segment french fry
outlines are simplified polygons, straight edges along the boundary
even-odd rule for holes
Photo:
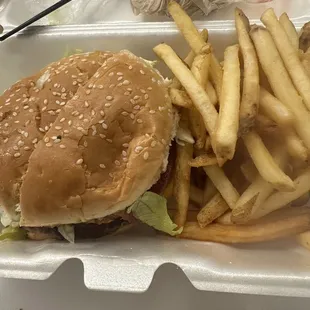
[[[289,18],[287,14],[288,13],[284,13],[280,16],[279,21],[286,33],[289,39],[291,44],[294,48],[296,52],[299,50],[299,39],[298,34],[294,25]]]
[[[186,108],[190,108],[193,106],[191,100],[185,91],[174,88],[170,88],[169,91],[170,96],[172,103],[173,104],[179,107]]]
[[[253,214],[253,218],[257,219],[262,217],[274,211],[284,207],[304,194],[310,190],[310,168],[308,168],[294,180],[295,187],[295,191],[291,192],[276,192],[270,196],[258,210]]]
[[[296,239],[299,244],[305,248],[309,250],[310,250],[310,231],[305,231],[307,232],[304,232],[296,236]]]
[[[171,178],[171,179],[164,190],[163,195],[166,199],[168,199],[172,197],[173,196],[174,182],[174,178]]]
[[[205,183],[204,191],[203,196],[203,204],[205,204],[217,193],[217,189],[216,188],[212,182],[208,177]]]
[[[242,164],[241,163],[240,169],[242,173],[246,180],[250,183],[254,182],[258,174],[258,173],[257,169],[255,165],[251,159],[248,159],[247,161]]]
[[[284,63],[287,70],[296,88],[303,99],[303,102],[310,111],[310,80],[305,69],[301,63],[298,55],[295,48],[292,45],[284,29],[281,25],[276,16],[273,9],[267,9],[261,17],[261,20],[266,27],[269,31],[275,43]]]
[[[190,128],[194,136],[196,141],[195,146],[198,150],[204,148],[206,139],[206,130],[204,124],[203,118],[193,105],[189,112]],[[208,74],[210,63],[210,53],[206,52],[200,54],[195,57],[191,68],[191,72],[199,84],[203,87],[207,84]]]
[[[226,212],[215,220],[216,223],[224,225],[232,225],[235,223],[233,223],[231,218],[232,214],[232,211],[231,210]]]
[[[195,57],[196,56],[193,50],[191,50],[187,56],[183,60],[185,64],[187,64],[188,67],[191,67]],[[174,77],[170,86],[171,88],[180,89],[182,85],[176,77]],[[205,42],[209,41],[208,40],[208,31],[207,29],[203,29],[200,33],[200,35]]]
[[[179,238],[191,239],[203,241],[207,241],[225,243],[247,243],[267,241],[286,237],[302,233],[310,229],[310,210],[307,208],[288,208],[288,209],[256,222],[251,225],[231,225],[211,224],[202,229],[197,222],[187,222]]]
[[[262,86],[260,89],[259,101],[260,101],[259,107],[260,105],[260,112],[261,112],[276,123],[281,126],[292,126],[294,121],[294,117],[290,110],[279,100],[264,88]]]
[[[236,189],[235,188],[227,177],[222,169],[216,165],[212,165],[214,166],[205,166],[204,169],[209,178],[232,210],[235,206],[236,202],[239,200],[240,196]]]
[[[271,119],[260,113],[260,114],[257,115],[255,122],[255,124],[257,132],[261,133],[262,134],[268,134],[273,133],[278,131],[278,126],[276,122],[275,122]]]
[[[310,149],[310,115],[307,109],[302,102],[302,100],[298,94],[285,68],[280,55],[271,36],[267,30],[262,27],[254,26],[251,29],[250,34],[256,49],[260,63],[266,75],[275,95],[294,115],[294,126],[297,133],[303,141],[308,149]]]
[[[279,125],[281,130],[283,133],[288,152],[292,157],[302,161],[306,161],[308,157],[308,153],[307,149],[300,138],[297,135],[292,127],[294,117],[290,111],[284,104],[262,87],[260,93],[260,111],[264,114]]]
[[[309,37],[310,29],[310,22],[306,22],[308,23],[305,23],[300,32],[299,39],[299,47],[302,51],[306,52],[309,48],[310,44],[310,35]]]
[[[210,100],[204,89],[196,80],[193,76],[191,72],[183,63],[178,57],[172,49],[172,48],[165,44],[160,44],[154,48],[154,52],[164,61],[174,74],[178,78],[192,100],[194,105],[200,113],[204,121],[205,126],[210,135],[212,141],[214,135],[217,121],[218,117],[218,114],[215,108],[210,101]]]
[[[195,54],[199,54],[202,48],[206,44],[202,37],[200,35],[192,20],[191,19],[187,14],[181,7],[179,4],[174,1],[170,1],[167,6],[168,10],[170,14],[174,20],[177,26],[183,35],[185,39]]]
[[[217,104],[218,100],[216,92],[213,86],[210,81],[207,81],[206,88],[207,95],[209,96],[211,103],[215,106]]]
[[[264,144],[262,140],[259,136],[255,131],[252,131],[243,136],[243,140],[246,147],[256,167],[260,174],[265,180],[273,185],[273,187],[281,191],[294,191],[295,187],[294,183],[279,167],[275,162],[273,158]]]
[[[217,128],[215,136],[215,152],[217,156],[223,158],[223,160],[232,159],[234,155],[238,136],[239,120],[240,94],[240,66],[238,52],[239,54],[239,46],[237,45],[226,47],[224,58],[224,71],[223,76],[222,91],[220,99],[220,109]]]
[[[220,194],[221,193],[218,193],[214,195],[214,196],[199,212],[197,216],[197,219],[200,227],[204,227],[211,223],[216,219],[226,212],[229,208],[229,207],[225,201]]]
[[[235,23],[241,52],[242,52],[244,72],[242,97],[240,105],[240,130],[241,135],[246,132],[255,125],[255,118],[258,111],[259,103],[259,72],[258,61],[254,46],[251,39],[249,35],[250,28],[250,24],[248,19],[245,15],[240,9],[236,8],[235,11]]]
[[[211,157],[210,155],[206,154],[202,154],[189,161],[189,165],[192,167],[201,167],[213,165],[217,164],[217,158],[215,157]]]
[[[179,227],[183,226],[186,220],[189,201],[190,182],[191,169],[187,162],[192,158],[193,154],[193,145],[186,142],[184,146],[177,145],[177,153],[175,173],[174,184],[174,196],[176,200],[177,210],[175,216],[174,221]]]
[[[192,184],[190,186],[190,200],[194,202],[200,206],[204,205],[203,204],[203,190],[197,187]]]
[[[223,71],[221,66],[219,62],[213,53],[211,54],[210,71],[210,79],[216,91],[217,97],[220,98],[222,89]]]
[[[235,223],[244,223],[250,220],[252,213],[255,213],[256,211],[274,190],[273,186],[265,180],[258,174],[255,179],[242,194],[237,202],[235,207],[232,212],[232,221]],[[272,152],[272,157],[274,158],[275,162],[280,168],[280,169],[284,169],[288,161],[288,157],[287,153],[283,150],[281,146],[277,146]]]

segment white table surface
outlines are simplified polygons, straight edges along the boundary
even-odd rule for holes
[[[158,270],[148,291],[141,294],[136,294],[90,291],[83,284],[83,264],[77,260],[71,260],[62,265],[48,280],[42,281],[15,280],[9,279],[0,279],[0,310],[63,310],[80,310],[103,309],[114,310],[118,309],[153,310],[185,310],[204,309],[217,310],[221,309],[238,310],[309,310],[310,299],[274,297],[204,292],[196,290],[190,283],[182,272],[175,265],[164,265]]]

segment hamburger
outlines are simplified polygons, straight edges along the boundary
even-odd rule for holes
[[[74,55],[67,57],[44,68],[34,75],[21,80],[4,92],[0,99],[0,204],[3,210],[2,223],[6,226],[1,236],[14,238],[27,237],[31,239],[65,238],[72,242],[75,237],[80,238],[98,237],[116,230],[133,221],[137,218],[158,229],[174,234],[176,227],[167,216],[165,199],[150,190],[161,178],[168,179],[167,172],[169,149],[175,134],[176,118],[168,94],[165,80],[150,62],[138,57],[127,51],[117,53],[97,52]]]

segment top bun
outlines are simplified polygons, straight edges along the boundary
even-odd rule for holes
[[[38,143],[49,129],[59,114],[61,110],[74,95],[79,87],[86,83],[112,54],[103,52],[93,52],[91,53],[73,55],[51,64],[32,76],[22,79],[6,90],[0,99],[0,204],[8,213],[13,214],[19,202],[19,193],[22,180],[22,176],[26,173],[29,157]]]
[[[53,226],[61,224],[79,223],[106,216],[125,209],[156,182],[166,167],[169,145],[174,134],[175,119],[163,77],[145,61],[126,51],[111,56],[86,84],[78,89],[75,95],[60,112],[56,120],[31,155],[21,189],[21,226]]]

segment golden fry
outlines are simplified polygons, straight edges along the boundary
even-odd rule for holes
[[[214,195],[214,196],[199,212],[197,216],[197,219],[200,227],[204,227],[211,223],[216,219],[226,212],[229,208],[229,207],[225,201],[220,194],[221,193],[218,193]]]
[[[172,103],[173,104],[179,107],[186,108],[191,108],[192,106],[192,102],[191,100],[185,91],[174,88],[170,88],[169,91],[170,96]]]
[[[262,14],[261,20],[266,27],[269,31],[280,54],[287,70],[296,88],[303,99],[303,102],[310,111],[310,80],[305,69],[301,63],[298,55],[295,48],[292,45],[284,29],[281,25],[276,16],[273,9],[268,9]]]
[[[215,220],[216,223],[224,225],[232,225],[235,223],[233,223],[231,218],[232,216],[232,212],[231,210],[226,212]]]
[[[294,25],[289,18],[287,14],[288,13],[284,13],[280,16],[279,21],[286,33],[289,39],[292,46],[294,47],[295,51],[298,51],[299,49],[299,39],[297,31]]]
[[[247,243],[267,241],[286,237],[302,233],[310,229],[310,210],[307,208],[288,208],[288,209],[256,222],[252,225],[231,225],[211,224],[202,229],[197,222],[189,222],[185,225],[182,233],[180,236],[181,238],[224,243]]]
[[[232,159],[234,155],[238,136],[239,120],[240,94],[240,66],[238,52],[239,54],[239,45],[235,45],[226,48],[224,56],[224,69],[222,89],[220,100],[220,109],[217,128],[215,136],[215,152],[217,156],[224,159]]]
[[[268,31],[262,27],[252,26],[250,34],[255,46],[260,62],[275,95],[294,115],[294,126],[298,135],[300,136],[308,149],[310,149],[310,114],[306,107],[303,105],[302,100],[298,94],[285,68],[280,55]]]
[[[195,139],[195,147],[198,149],[203,149],[205,145],[207,133],[204,125],[204,121],[201,115],[195,107],[192,107],[189,111],[189,126],[192,133]]]
[[[258,173],[257,169],[255,165],[251,159],[248,159],[247,161],[242,164],[241,163],[240,169],[243,175],[248,182],[251,183],[255,180],[258,174]]]
[[[177,153],[175,173],[174,186],[174,196],[176,200],[177,210],[175,216],[174,221],[180,228],[184,225],[186,220],[189,201],[190,183],[191,168],[188,164],[188,161],[192,158],[193,154],[193,145],[186,142],[184,146],[177,145]]]
[[[295,191],[291,192],[277,192],[271,195],[257,211],[253,216],[253,218],[260,218],[274,211],[284,207],[304,194],[310,190],[310,168],[308,168],[294,180],[295,187]]]
[[[217,121],[218,117],[218,114],[215,108],[210,101],[210,100],[204,89],[196,80],[193,76],[191,72],[183,63],[175,53],[172,48],[165,44],[160,44],[154,48],[154,52],[164,61],[174,74],[178,78],[192,100],[193,103],[203,118],[205,126],[210,135],[212,140],[214,135]]]
[[[210,53],[201,53],[195,57],[191,67],[191,71],[193,75],[199,83],[200,85],[204,87],[207,83],[209,71],[211,55]]]
[[[174,20],[177,26],[183,35],[185,39],[195,54],[199,54],[202,48],[206,43],[200,35],[192,20],[191,19],[187,14],[181,7],[179,4],[174,1],[170,1],[167,7],[170,14]]]
[[[217,158],[215,157],[210,157],[210,155],[206,154],[202,154],[189,161],[189,165],[192,167],[201,167],[213,165],[217,164]]]
[[[235,23],[241,52],[242,52],[244,72],[243,84],[242,97],[240,105],[240,130],[241,134],[246,132],[255,125],[255,118],[258,111],[259,101],[259,72],[258,61],[255,49],[251,39],[249,35],[250,28],[250,24],[248,19],[245,15],[240,9],[236,8],[235,11]]]
[[[274,133],[278,131],[278,126],[276,122],[264,115],[260,113],[260,114],[257,115],[255,122],[255,124],[257,132],[263,135],[266,134]]]
[[[222,89],[223,71],[221,66],[219,62],[213,53],[211,54],[210,71],[210,79],[213,84],[216,91],[217,97],[220,98]]]
[[[232,212],[232,221],[236,223],[243,223],[249,221],[253,212],[254,214],[256,211],[274,190],[273,186],[265,180],[258,174],[255,179],[248,187],[243,193],[240,198],[237,202],[235,207]],[[288,156],[287,154],[280,145],[273,150],[272,155],[274,159],[276,164],[281,168],[279,169],[284,169],[288,161]]]
[[[217,189],[216,188],[212,182],[208,177],[205,183],[204,191],[203,196],[203,203],[205,204],[217,193]]]
[[[227,177],[222,169],[216,165],[212,165],[214,166],[205,166],[204,169],[209,178],[220,193],[224,199],[231,209],[233,209],[234,208],[236,203],[239,199],[240,198],[239,194],[235,188]]]
[[[246,147],[256,167],[260,174],[265,180],[273,185],[277,189],[281,191],[294,191],[295,187],[294,183],[279,167],[276,163],[266,147],[265,146],[262,140],[256,132],[252,131],[243,136],[243,140]]]

